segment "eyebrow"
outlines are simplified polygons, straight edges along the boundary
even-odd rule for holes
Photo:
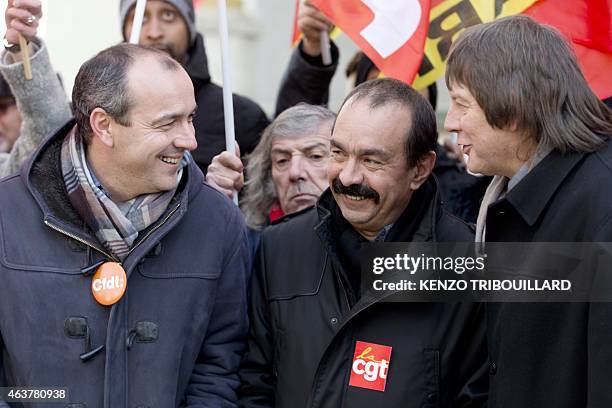
[[[271,151],[271,154],[289,154],[291,153],[290,149],[283,148],[279,147],[273,147]]]
[[[450,96],[452,100],[460,100],[466,102],[470,102],[464,96],[457,93],[449,90],[449,96]]]
[[[183,113],[169,112],[171,113],[166,113],[151,121],[151,126],[157,126],[167,121],[176,119],[185,116]],[[197,107],[196,108],[188,115],[193,115],[196,113]]]
[[[313,142],[313,143],[305,145],[301,150],[306,151],[312,150],[318,148],[328,149],[327,148],[327,144],[322,142]]]
[[[383,149],[371,148],[367,148],[369,149],[358,150],[359,156],[373,156],[378,157],[384,161],[390,160],[391,154]],[[347,151],[342,145],[335,141],[331,140],[332,147],[336,147],[344,151]]]
[[[390,154],[386,152],[387,151],[380,149],[372,148],[370,149],[365,149],[360,151],[360,156],[370,156],[377,157],[384,161],[388,161],[390,157]]]
[[[322,142],[313,142],[313,143],[305,146],[299,149],[301,151],[310,151],[319,147],[324,149],[328,148],[326,144]],[[272,154],[277,153],[290,154],[293,149],[290,149],[282,147],[273,147],[271,151]]]
[[[336,141],[332,139],[330,141],[331,147],[335,147],[340,149],[342,150],[346,150],[341,144]]]

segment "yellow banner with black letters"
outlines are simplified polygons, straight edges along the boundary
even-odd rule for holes
[[[422,89],[432,84],[444,74],[446,60],[452,43],[465,28],[482,23],[492,21],[498,18],[511,15],[520,14],[534,4],[538,0],[441,0],[432,2],[432,7],[430,13],[430,24],[426,41],[424,55],[420,70],[412,85],[417,89]]]

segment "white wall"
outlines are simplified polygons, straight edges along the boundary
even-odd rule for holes
[[[61,74],[67,94],[70,95],[74,78],[81,64],[100,50],[121,41],[118,18],[118,8],[119,0],[46,0],[44,4],[42,26],[39,31],[47,43],[52,63],[55,69]],[[0,5],[2,11],[6,10],[6,0],[1,0]],[[2,18],[1,32],[4,33],[4,19]]]

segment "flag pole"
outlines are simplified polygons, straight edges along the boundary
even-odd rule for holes
[[[231,66],[230,52],[229,47],[229,38],[226,0],[218,0],[219,18],[219,32],[221,43],[222,69],[223,73],[223,96],[224,110],[225,130],[226,150],[235,155],[235,139],[234,116],[230,70]],[[235,190],[233,193],[233,200],[236,205],[238,204],[238,197]]]
[[[137,0],[132,27],[129,43],[134,44],[138,44],[146,7],[146,0]]]
[[[323,64],[327,66],[332,64],[332,58],[331,54],[329,34],[327,30],[322,30],[320,38],[320,44],[322,60]]]
[[[24,76],[26,80],[32,80],[32,74],[29,55],[28,44],[25,38],[22,34],[18,34],[19,41],[19,45],[21,50],[20,50],[23,62]]]

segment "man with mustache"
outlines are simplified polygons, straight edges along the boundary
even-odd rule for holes
[[[426,303],[383,303],[370,288],[362,292],[360,272],[360,248],[363,243],[375,241],[404,242],[472,241],[473,233],[465,223],[447,213],[442,207],[435,178],[431,174],[435,161],[436,125],[434,112],[427,100],[406,84],[388,78],[369,81],[352,90],[342,105],[332,131],[330,164],[326,175],[331,188],[324,191],[315,207],[264,230],[252,279],[250,316],[251,325],[247,351],[241,365],[240,406],[245,407],[468,407],[485,405],[487,371],[482,307],[476,304]],[[365,376],[365,381],[384,378],[385,386],[382,391],[359,386],[348,379],[355,373]],[[393,349],[389,361],[367,348],[360,352],[361,362],[355,355],[361,341]]]
[[[202,35],[195,30],[195,13],[192,0],[148,0],[138,44],[151,46],[168,53],[185,68],[193,82],[198,109],[194,118],[194,123],[198,148],[193,152],[193,156],[200,169],[205,173],[214,156],[225,150],[225,131],[222,94],[222,88],[212,82],[209,72],[206,52]],[[262,130],[269,124],[269,120],[261,108],[254,101],[242,96],[234,95],[235,131],[238,144],[242,153],[249,154],[258,143]],[[132,28],[136,0],[120,0],[120,22],[124,39],[129,39]]]

